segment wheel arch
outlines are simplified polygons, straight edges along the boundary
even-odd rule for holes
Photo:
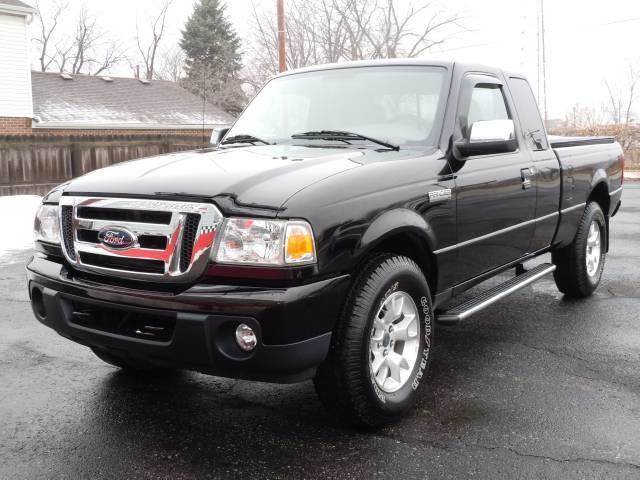
[[[599,204],[600,207],[605,215],[605,216],[609,216],[610,210],[610,202],[609,189],[606,180],[601,179],[593,184],[592,188],[587,200],[587,203],[594,201]]]
[[[610,199],[608,186],[605,180],[601,180],[594,184],[587,200],[587,204],[591,202],[597,203],[600,207],[604,215],[606,224],[604,241],[605,243],[605,252],[609,252],[609,229],[610,207]]]
[[[414,261],[419,266],[428,282],[432,297],[436,294],[437,289],[438,271],[437,259],[433,253],[436,242],[433,230],[424,218],[414,211],[407,209],[395,209],[384,213],[374,220],[361,238],[356,250],[357,263],[361,264],[373,255],[381,253],[389,253],[406,256]]]

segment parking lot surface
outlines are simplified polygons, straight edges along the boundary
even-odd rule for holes
[[[438,329],[430,379],[413,414],[397,425],[377,431],[358,431],[337,424],[321,407],[310,382],[286,386],[224,379],[181,371],[162,377],[131,377],[101,362],[87,349],[62,338],[33,319],[27,297],[24,266],[30,252],[16,252],[0,268],[0,479],[73,478],[244,478],[485,478],[640,479],[640,189],[628,187],[623,194],[623,208],[611,223],[611,247],[601,287],[592,299],[565,301],[549,277],[490,307],[459,326]]]

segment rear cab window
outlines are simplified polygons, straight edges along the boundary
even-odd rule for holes
[[[526,142],[527,146],[534,151],[543,151],[548,149],[549,147],[543,122],[532,90],[527,80],[517,77],[509,77],[509,85],[513,95],[513,100],[516,108]]]

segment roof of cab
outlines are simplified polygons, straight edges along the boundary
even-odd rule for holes
[[[289,70],[279,74],[276,78],[286,76],[309,72],[340,69],[386,66],[428,66],[443,67],[451,70],[455,67],[467,71],[475,71],[497,74],[502,73],[506,76],[513,77],[526,78],[526,76],[513,72],[506,72],[496,66],[477,64],[457,61],[452,59],[443,59],[423,58],[417,59],[397,58],[391,59],[363,60],[324,64]]]
[[[308,72],[328,70],[339,69],[384,66],[433,66],[449,68],[454,66],[455,62],[451,60],[415,59],[398,58],[396,59],[363,60],[324,64],[294,69],[280,73],[278,77],[291,75]]]

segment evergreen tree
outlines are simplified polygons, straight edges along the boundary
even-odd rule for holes
[[[186,56],[186,72],[187,76],[184,83],[189,90],[232,113],[236,113],[241,110],[246,100],[241,88],[239,73],[242,67],[240,49],[240,41],[225,14],[225,5],[219,0],[199,0],[187,22],[182,34],[180,45]]]

